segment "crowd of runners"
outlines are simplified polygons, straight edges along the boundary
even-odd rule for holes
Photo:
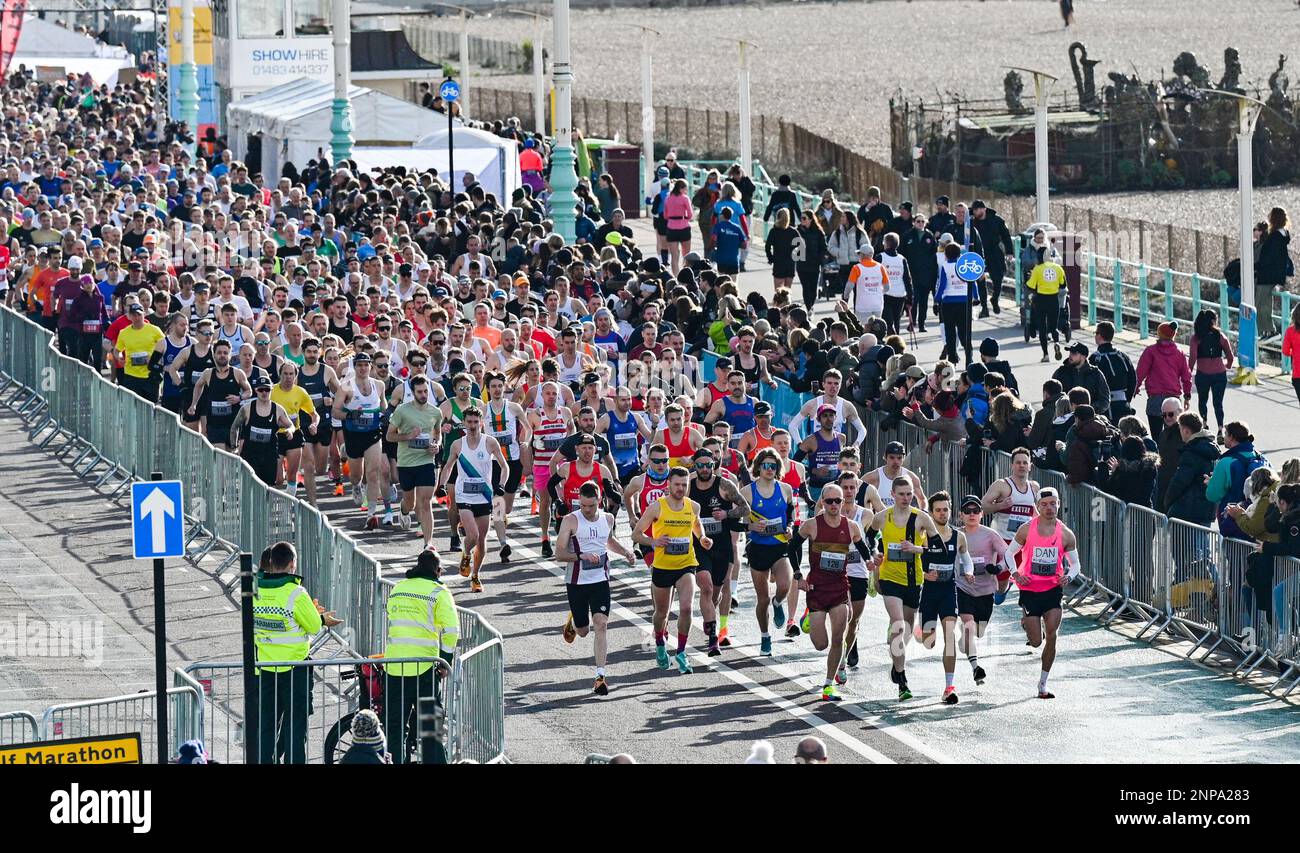
[[[469,175],[451,187],[432,171],[364,173],[320,160],[265,177],[218,145],[194,153],[153,119],[146,79],[110,91],[72,79],[51,85],[20,71],[5,82],[0,203],[7,304],[57,333],[58,348],[176,414],[184,427],[243,457],[264,482],[316,504],[324,495],[352,496],[363,530],[406,530],[433,551],[435,535],[448,535],[473,593],[510,569],[513,549],[525,545],[564,567],[564,593],[554,607],[564,642],[593,636],[597,695],[609,692],[607,627],[617,592],[611,559],[651,579],[654,666],[689,674],[691,631],[697,612],[708,656],[727,655],[737,618],[757,621],[760,655],[772,655],[774,637],[807,638],[827,655],[822,699],[833,702],[858,665],[864,609],[884,607],[891,677],[901,700],[912,697],[906,666],[910,642],[943,649],[944,703],[956,703],[956,657],[966,655],[975,685],[987,679],[978,648],[995,608],[1014,596],[1029,645],[1043,650],[1036,695],[1047,700],[1064,588],[1081,570],[1074,535],[1059,517],[1061,496],[1031,477],[1067,444],[1054,439],[1052,410],[1036,440],[1010,369],[990,339],[967,370],[955,367],[962,348],[970,359],[969,314],[977,299],[951,271],[961,228],[989,228],[990,273],[1005,272],[995,211],[939,201],[931,227],[868,206],[837,218],[868,226],[847,270],[818,261],[801,303],[785,275],[772,299],[736,287],[751,224],[753,183],[735,166],[718,188],[717,217],[696,220],[716,242],[705,254],[690,251],[692,208],[683,198],[674,157],[663,164],[656,246],[640,245],[619,209],[604,211],[590,183],[580,191],[580,242],[565,246],[530,185],[497,200]],[[945,441],[995,444],[1012,454],[1012,473],[980,494],[953,494],[902,466],[910,448],[890,441],[880,459],[864,457],[868,408],[924,423]],[[1093,382],[1088,346],[1074,342],[1054,388],[1080,426],[1126,407],[1136,390]],[[908,354],[899,323],[929,313],[922,274],[906,258],[920,252],[937,277],[934,308],[945,326],[946,358],[927,371]],[[1041,245],[1026,269],[1040,295],[1042,353],[1056,330],[1058,269]],[[761,394],[782,379],[813,396],[783,424]],[[491,128],[533,155],[544,149],[509,121]],[[826,283],[842,300],[835,315],[813,319]],[[1173,412],[1200,433],[1186,386]],[[821,212],[800,210],[776,210],[785,226]],[[998,287],[979,293],[998,312]],[[1147,414],[1165,418],[1164,394]]]

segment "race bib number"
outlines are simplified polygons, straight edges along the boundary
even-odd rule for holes
[[[375,413],[361,412],[357,412],[348,414],[347,423],[348,427],[354,431],[368,431],[376,429],[378,425],[378,417]]]
[[[323,394],[310,394],[309,396],[313,403],[313,404],[317,404],[321,403],[323,398]]]
[[[482,478],[461,477],[457,481],[458,491],[463,491],[467,492],[476,491],[483,491],[485,487],[486,481]]]
[[[197,384],[197,383],[205,371],[200,370],[195,371],[190,371],[189,375],[191,384]]]
[[[894,562],[903,562],[908,560],[910,556],[903,548],[903,543],[899,542],[895,542],[887,544],[886,555],[887,560]]]
[[[1040,546],[1034,548],[1031,557],[1031,574],[1038,576],[1054,576],[1058,573],[1059,555],[1059,549],[1054,546]]]
[[[81,328],[83,333],[98,333],[101,328],[101,321],[97,320],[82,321]]]
[[[149,352],[133,352],[129,354],[129,359],[132,366],[138,367],[147,365],[150,354]]]
[[[213,400],[210,404],[210,415],[218,417],[222,417],[231,416],[233,409],[232,404],[224,400]]]
[[[548,434],[542,437],[542,442],[541,449],[553,451],[558,450],[564,442],[565,436],[557,434]]]
[[[408,441],[408,447],[412,449],[427,449],[431,446],[432,438],[431,433],[427,432],[423,432],[417,437]]]
[[[638,442],[636,433],[625,433],[614,436],[614,449],[624,451],[636,449]]]
[[[953,580],[954,574],[954,564],[931,564],[927,569],[938,574],[937,582],[945,582]]]
[[[784,533],[786,525],[784,519],[765,518],[763,521],[763,526],[762,533],[770,535],[775,535]]]
[[[722,532],[723,523],[716,519],[707,517],[701,519],[703,529],[705,534],[711,537]]]
[[[251,441],[257,443],[267,443],[271,442],[274,435],[274,430],[266,428],[254,427],[250,427],[249,436]]]
[[[819,568],[824,571],[835,573],[844,573],[847,563],[847,554],[836,552],[821,552],[819,560]]]
[[[1006,528],[1009,535],[1013,535],[1025,524],[1027,520],[1025,517],[1013,515],[1009,517],[1006,524]]]
[[[508,450],[514,441],[514,434],[508,430],[501,433],[492,432],[493,436],[497,441],[502,450],[504,451]]]
[[[664,554],[670,556],[680,556],[690,553],[691,545],[691,539],[683,537],[668,537],[663,550]]]
[[[69,298],[65,298],[65,311],[69,311],[73,308],[74,299]]]

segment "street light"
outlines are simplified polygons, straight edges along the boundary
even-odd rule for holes
[[[1036,195],[1036,221],[1042,223],[1050,222],[1049,193],[1048,113],[1048,98],[1052,88],[1059,78],[1042,71],[1024,67],[1006,66],[1007,70],[1022,71],[1033,75],[1035,88],[1035,173]]]
[[[660,32],[644,25],[637,25],[641,32],[642,112],[641,119],[643,171],[644,185],[643,197],[654,193],[656,165],[654,154],[655,117],[653,99],[653,72],[652,51],[654,38],[661,36]]]
[[[573,75],[570,59],[570,15],[569,0],[554,0],[553,17],[555,52],[552,68],[556,98],[554,137],[550,178],[551,189],[550,212],[556,232],[570,245],[576,241],[575,219],[577,175],[574,167],[575,159],[572,138],[572,116],[571,103]]]
[[[352,123],[350,105],[350,10],[348,0],[332,0],[332,11],[334,66],[334,96],[332,104],[331,133],[331,155],[335,165],[352,156]]]
[[[739,161],[746,175],[751,174],[753,167],[752,136],[752,124],[750,94],[749,48],[757,48],[755,44],[739,39],[739,77],[738,81],[739,97]]]
[[[543,49],[545,15],[533,11],[507,8],[506,13],[527,16],[533,18],[534,26],[532,66],[534,90],[534,131],[545,136],[545,91]]]
[[[1231,382],[1238,385],[1258,385],[1256,370],[1258,361],[1257,310],[1272,311],[1271,294],[1266,306],[1256,306],[1253,240],[1253,164],[1252,149],[1253,135],[1260,115],[1266,104],[1258,99],[1239,93],[1213,89],[1200,89],[1203,94],[1235,98],[1238,109],[1237,150],[1238,164],[1241,298],[1239,310],[1238,369]],[[1229,318],[1225,317],[1220,319],[1226,325]]]

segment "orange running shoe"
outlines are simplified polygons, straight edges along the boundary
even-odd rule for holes
[[[340,481],[336,483],[332,494],[336,497],[342,497],[345,493],[343,483]]]
[[[722,628],[718,634],[718,645],[724,647],[731,647],[731,642],[728,636],[728,628]]]
[[[472,592],[483,592],[483,586],[478,575],[474,575],[471,579],[470,588]]]
[[[471,556],[468,549],[463,553],[459,572],[462,577],[469,577],[471,573],[470,568],[470,564]]]
[[[575,640],[577,636],[576,628],[574,624],[572,613],[570,612],[562,629],[563,640],[567,643],[572,644]]]

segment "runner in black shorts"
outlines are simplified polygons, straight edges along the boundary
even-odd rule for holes
[[[700,449],[694,455],[689,497],[700,506],[700,518],[704,533],[712,539],[713,547],[705,550],[695,539],[695,551],[698,562],[696,577],[699,590],[700,607],[710,657],[721,654],[717,632],[717,608],[722,594],[727,591],[727,583],[734,554],[727,525],[731,521],[748,517],[750,507],[729,474],[718,470],[718,461],[710,450]]]

